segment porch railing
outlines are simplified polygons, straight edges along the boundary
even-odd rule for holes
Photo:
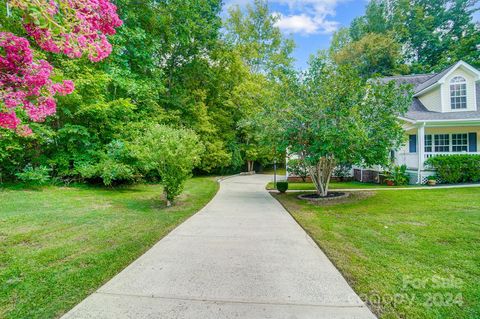
[[[479,155],[480,153],[480,152],[428,152],[424,153],[424,160],[426,160],[433,157],[442,156],[461,155]]]

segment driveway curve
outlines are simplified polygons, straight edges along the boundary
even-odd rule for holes
[[[232,318],[270,318],[277,319],[310,318],[314,319],[329,318],[375,318],[320,249],[288,213],[265,189],[265,185],[271,180],[271,176],[258,175],[234,177],[223,181],[216,197],[202,210],[173,231],[132,264],[63,317],[67,319],[90,318],[101,319],[152,318],[199,318],[203,319]]]

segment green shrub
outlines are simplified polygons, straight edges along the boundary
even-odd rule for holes
[[[36,185],[43,185],[49,182],[50,180],[50,173],[51,169],[45,166],[33,167],[31,165],[27,165],[22,172],[16,174],[17,178],[23,182]]]
[[[105,150],[96,152],[90,161],[78,164],[74,171],[82,176],[81,177],[90,181],[102,181],[104,185],[109,186],[121,184],[126,184],[138,181],[140,174],[138,174],[135,161],[129,149],[124,141],[114,140],[112,142],[105,146]]]
[[[406,172],[407,168],[406,164],[401,166],[397,166],[393,167],[390,171],[386,172],[386,180],[394,182],[395,185],[407,185],[409,182],[409,176]]]
[[[300,159],[292,159],[288,161],[287,171],[289,172],[289,173],[301,178],[303,182],[305,182],[307,177],[308,177],[308,171],[304,161]]]
[[[289,186],[289,185],[288,181],[280,181],[278,182],[277,183],[277,189],[280,193],[284,193],[288,190]]]
[[[344,181],[348,179],[348,178],[352,176],[351,174],[352,170],[352,165],[346,164],[340,164],[334,169],[333,176],[337,177],[340,181]]]
[[[164,125],[154,125],[147,128],[144,134],[138,137],[132,146],[145,172],[153,171],[157,171],[161,178],[168,207],[173,200],[182,193],[185,182],[191,177],[192,171],[200,162],[201,156],[205,149],[198,136],[194,131],[187,129],[178,129]]]
[[[430,158],[426,161],[426,165],[436,170],[439,180],[445,183],[459,183],[480,182],[480,155],[459,154],[459,155],[438,156]]]
[[[85,165],[78,168],[79,173],[83,178],[90,179],[101,179],[104,185],[109,186],[113,185],[115,183],[122,183],[131,182],[134,178],[134,174],[132,170],[129,166],[111,159],[105,159],[98,163],[93,165]]]

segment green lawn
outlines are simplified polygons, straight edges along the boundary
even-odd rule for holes
[[[277,168],[277,177],[285,179],[286,173],[286,169],[281,167],[279,168]],[[266,174],[273,175],[274,173],[274,169],[272,168],[267,168],[269,169],[265,169],[261,174]]]
[[[379,191],[372,193],[354,193],[351,198],[339,203],[329,203],[316,205],[296,199],[297,194],[275,195],[310,234],[342,273],[354,289],[380,318],[480,318],[480,187],[459,189],[413,190],[409,191]]]
[[[129,264],[175,227],[203,207],[214,195],[218,188],[217,183],[211,178],[194,178],[187,183],[185,192],[174,207],[166,209],[161,198],[162,186],[144,185],[118,189],[108,189],[88,187],[46,187],[32,190],[15,188],[0,189],[0,318],[57,318],[70,309]]]
[[[369,183],[363,183],[355,181],[349,182],[332,182],[330,185],[330,189],[334,190],[335,189],[358,189],[381,188],[393,188],[406,187],[419,186],[417,185],[395,186],[391,187],[386,185],[381,184]],[[289,183],[289,190],[315,190],[313,183],[303,183]],[[273,181],[267,185],[267,190],[271,190],[275,189]]]

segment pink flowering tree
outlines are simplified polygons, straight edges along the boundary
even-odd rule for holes
[[[119,27],[122,23],[116,12],[116,6],[106,0],[7,0],[9,5],[12,9],[20,11],[25,29],[28,33],[43,50],[55,53],[64,54],[71,58],[79,58],[86,55],[92,62],[101,61],[110,55],[112,48],[106,36],[115,34],[115,28]],[[51,79],[53,68],[47,61],[35,59],[28,40],[7,32],[0,32],[0,127],[16,131],[20,134],[27,135],[32,132],[27,125],[22,124],[22,119],[40,122],[56,112],[55,94],[64,95],[70,94],[74,89],[73,81],[64,81],[60,83],[54,83]]]

